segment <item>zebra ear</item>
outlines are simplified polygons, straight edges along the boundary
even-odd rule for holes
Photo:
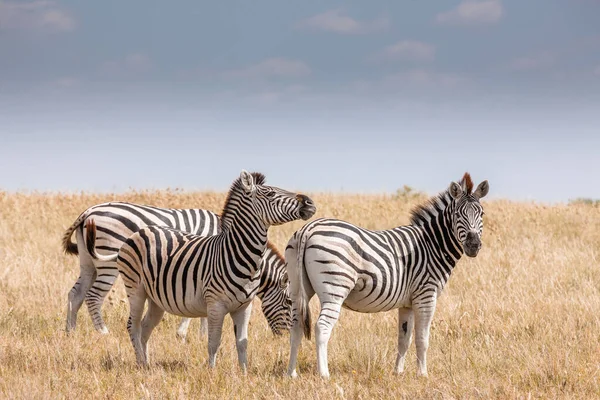
[[[282,277],[280,282],[280,286],[283,290],[288,285],[289,281],[288,275],[287,272],[285,272]]]
[[[461,185],[455,182],[452,182],[448,190],[450,194],[454,199],[458,199],[462,196],[463,192]]]
[[[254,190],[255,186],[253,176],[245,170],[242,170],[240,176],[240,183],[241,181],[243,187],[247,193],[251,193]]]
[[[480,183],[477,187],[473,195],[474,195],[475,198],[479,199],[484,197],[488,194],[489,190],[489,184],[487,180],[485,180]]]

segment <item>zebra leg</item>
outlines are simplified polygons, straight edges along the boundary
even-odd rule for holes
[[[181,318],[179,326],[176,333],[178,337],[183,343],[186,341],[187,333],[191,320],[191,318],[187,318],[183,317],[184,318]]]
[[[130,309],[130,314],[127,325],[128,332],[136,355],[136,360],[139,366],[146,367],[149,365],[148,364],[142,343],[141,336],[142,324],[141,324],[146,298],[147,296],[145,292],[144,287],[140,285],[135,290],[129,297]]]
[[[339,318],[341,310],[342,304],[337,302],[341,300],[343,303],[343,299],[330,299],[325,301],[321,301],[321,311],[315,327],[317,358],[317,362],[318,370],[322,378],[329,378],[327,349],[332,330]]]
[[[427,372],[426,353],[428,348],[430,328],[435,310],[436,301],[434,296],[433,300],[430,298],[424,303],[417,305],[414,311],[415,327],[415,340],[417,356],[418,367],[417,376],[427,377],[428,373]]]
[[[414,314],[412,309],[408,308],[398,308],[398,352],[395,369],[395,374],[400,374],[404,372],[406,354],[411,342],[414,323]]]
[[[292,326],[290,332],[290,356],[288,366],[287,375],[295,379],[298,375],[296,369],[297,359],[299,348],[302,340],[303,334],[303,330],[302,328],[298,310],[296,306],[296,302],[294,302],[292,306]]]
[[[214,368],[216,364],[216,358],[218,349],[220,345],[222,333],[222,329],[225,316],[227,314],[227,310],[219,303],[214,302],[207,305],[208,325],[208,342],[209,364],[209,368]]]
[[[86,257],[82,254],[80,254],[80,276],[68,294],[68,301],[66,325],[66,332],[68,333],[76,328],[77,316],[79,310],[89,289],[96,278],[96,270],[92,260],[88,257]]]
[[[251,314],[252,306],[252,300],[247,305],[230,314],[234,325],[234,331],[236,339],[236,347],[238,355],[238,362],[243,373],[246,374],[247,370],[247,350],[248,330],[248,326]]]
[[[299,283],[296,279],[291,279],[289,289],[292,302],[292,326],[290,330],[290,354],[287,375],[295,379],[298,375],[296,370],[297,358],[300,345],[304,335],[300,313],[297,301],[297,296],[305,296],[306,305],[308,305],[315,293],[314,289],[305,272],[300,277],[303,281],[302,289],[298,288]],[[290,263],[288,266],[288,274],[298,273],[291,268],[298,268],[295,264]],[[289,258],[294,259],[295,254],[291,253]],[[300,293],[300,290],[304,290],[304,293]],[[310,307],[308,311],[310,314]]]
[[[117,267],[97,267],[97,276],[91,288],[86,294],[85,301],[89,312],[93,322],[94,327],[100,334],[107,334],[109,331],[104,321],[103,321],[101,309],[105,298],[113,286],[119,274]]]
[[[148,299],[148,309],[141,323],[141,340],[142,348],[144,352],[147,364],[150,362],[148,351],[148,341],[151,334],[155,327],[159,324],[162,319],[164,315],[165,311],[161,308],[153,301],[150,299]]]
[[[208,327],[207,318],[203,317],[201,317],[200,320],[199,333],[201,338],[206,337],[208,333]]]

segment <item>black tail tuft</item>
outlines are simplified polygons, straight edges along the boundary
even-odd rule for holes
[[[311,315],[310,310],[307,303],[306,303],[306,307],[304,313],[304,322],[303,326],[304,330],[304,335],[309,341],[311,338],[311,324],[312,326],[311,319]]]
[[[95,249],[96,233],[96,227],[95,223],[92,219],[88,219],[86,223],[86,247],[89,253],[93,258],[97,258]]]
[[[76,244],[70,241],[68,242],[67,242],[63,245],[63,249],[66,254],[74,255],[78,255],[78,248]]]

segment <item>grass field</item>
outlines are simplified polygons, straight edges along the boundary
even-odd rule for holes
[[[582,204],[549,206],[495,200],[482,202],[486,211],[482,251],[476,259],[461,259],[439,303],[433,323],[428,357],[429,379],[417,379],[414,342],[409,351],[406,374],[397,377],[392,373],[396,354],[397,317],[395,312],[367,315],[344,310],[329,345],[330,381],[322,381],[317,374],[314,342],[303,341],[299,361],[299,379],[285,378],[290,336],[273,337],[258,307],[254,307],[249,336],[249,374],[244,377],[238,371],[231,320],[227,319],[216,371],[208,371],[206,339],[198,337],[198,321],[193,322],[187,343],[180,343],[175,335],[178,318],[167,315],[150,340],[151,370],[138,370],[125,325],[128,311],[121,279],[103,309],[111,333],[102,337],[94,331],[85,306],[80,310],[77,331],[68,337],[64,331],[67,294],[78,275],[77,258],[63,254],[59,242],[65,230],[86,207],[109,200],[123,200],[169,207],[194,207],[220,211],[224,193],[189,193],[166,191],[129,193],[122,195],[0,194],[0,398],[317,398],[600,398],[600,266],[597,259],[600,248],[600,207]],[[389,228],[407,223],[409,210],[421,199],[410,196],[385,196],[313,194],[318,210],[315,217],[329,216],[344,219],[373,230]],[[271,229],[270,238],[282,250],[291,234],[304,223],[298,222]],[[317,308],[313,298],[313,316]]]

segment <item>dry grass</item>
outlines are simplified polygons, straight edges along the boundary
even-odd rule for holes
[[[134,192],[126,195],[0,194],[0,397],[9,398],[392,398],[598,398],[600,394],[600,276],[597,257],[600,243],[600,209],[589,205],[548,206],[500,201],[486,202],[486,226],[483,249],[477,259],[462,259],[440,302],[434,319],[429,354],[429,380],[417,379],[414,343],[409,351],[408,372],[399,377],[392,374],[396,351],[396,313],[368,315],[344,311],[330,343],[331,381],[325,382],[317,377],[314,342],[303,341],[299,363],[300,378],[294,381],[284,377],[289,349],[287,336],[273,339],[257,306],[254,311],[250,328],[248,377],[241,376],[237,368],[231,321],[227,319],[221,354],[216,371],[208,371],[206,343],[193,328],[186,344],[179,343],[175,336],[177,318],[168,315],[150,340],[153,367],[148,371],[137,370],[125,326],[127,310],[121,280],[104,310],[111,333],[102,337],[93,330],[85,305],[80,312],[78,329],[71,337],[64,334],[66,295],[79,274],[76,259],[62,255],[59,242],[64,229],[87,207],[103,201],[119,199],[172,207],[199,207],[219,211],[224,197],[221,193],[186,193],[172,192]],[[317,215],[338,217],[369,228],[382,229],[405,223],[415,200],[386,196],[314,195],[319,209]],[[271,238],[282,249],[292,232],[303,224],[299,222],[272,229]]]

